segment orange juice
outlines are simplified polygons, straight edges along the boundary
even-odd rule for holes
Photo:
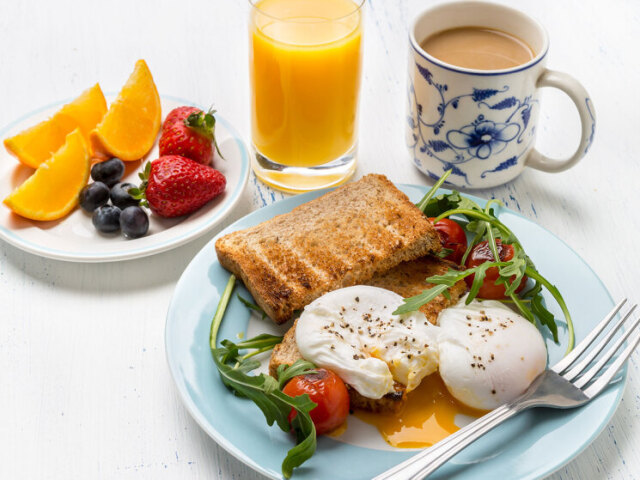
[[[334,161],[353,149],[356,143],[356,116],[361,64],[361,12],[358,4],[351,0],[255,0],[251,15],[250,30],[250,67],[252,90],[252,138],[255,149],[270,161],[278,164],[296,167],[313,167]]]

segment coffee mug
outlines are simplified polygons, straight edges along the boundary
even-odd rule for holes
[[[447,182],[461,188],[486,188],[506,183],[521,173],[525,166],[548,172],[560,172],[572,167],[586,154],[592,144],[595,128],[595,111],[586,89],[571,76],[545,68],[549,42],[547,32],[537,21],[514,9],[501,5],[477,1],[466,1],[437,5],[422,12],[416,19],[410,30],[410,56],[408,78],[408,125],[406,139],[414,164],[424,173],[435,179],[451,168]],[[503,70],[483,70],[460,67],[439,60],[421,48],[420,43],[432,35],[452,28],[479,26],[512,34],[527,43],[535,56],[525,64]],[[566,93],[576,105],[582,125],[581,141],[576,151],[570,158],[562,160],[548,158],[534,148],[540,104],[539,91],[540,87],[555,87]]]

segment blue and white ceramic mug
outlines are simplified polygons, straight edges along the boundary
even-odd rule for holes
[[[445,170],[452,169],[448,182],[460,188],[484,188],[503,184],[515,178],[527,166],[548,172],[560,172],[573,166],[587,153],[593,140],[595,125],[595,110],[586,90],[578,81],[566,74],[550,70],[545,67],[549,43],[547,32],[537,21],[518,11],[502,5],[477,1],[465,1],[437,5],[421,13],[416,19],[410,31],[411,50],[409,63],[408,90],[407,142],[413,162],[423,172],[433,178],[439,178]],[[511,33],[524,40],[536,54],[532,60],[520,66],[502,70],[476,70],[448,64],[430,55],[420,47],[420,42],[434,34],[448,29],[467,26],[481,26]],[[581,140],[576,152],[569,158],[561,160],[548,158],[534,148],[539,107],[539,87],[555,87],[566,93],[576,105],[582,124]]]

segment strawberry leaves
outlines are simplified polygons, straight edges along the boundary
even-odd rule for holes
[[[192,112],[184,121],[185,125],[197,131],[201,135],[213,142],[216,150],[219,156],[224,159],[221,153],[215,137],[215,129],[216,119],[214,115],[216,110],[211,109],[207,112]]]
[[[134,187],[129,189],[128,192],[134,199],[141,200],[139,205],[149,208],[149,205],[145,193],[152,165],[151,166],[151,162],[147,162],[144,168],[144,170],[138,173],[141,183],[139,187]]]
[[[281,391],[285,383],[295,376],[312,372],[315,367],[312,363],[300,360],[289,366],[281,365],[278,369],[278,379],[264,374],[250,375],[250,373],[261,365],[253,356],[268,351],[281,341],[282,337],[265,334],[237,343],[225,339],[217,347],[217,334],[234,287],[236,277],[231,275],[220,300],[211,324],[209,342],[213,360],[224,385],[237,396],[252,400],[262,412],[269,427],[276,424],[285,432],[293,431],[296,436],[296,445],[289,450],[282,464],[282,473],[285,478],[290,478],[294,469],[314,455],[316,448],[316,430],[309,413],[316,405],[307,394],[295,397],[291,397]],[[288,417],[293,408],[297,413],[290,423]],[[247,350],[254,350],[243,354]]]

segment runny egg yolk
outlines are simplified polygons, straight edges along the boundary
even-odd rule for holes
[[[460,429],[455,423],[456,415],[461,414],[477,418],[487,413],[467,407],[458,402],[451,396],[439,375],[435,373],[423,379],[419,386],[414,390],[408,393],[405,404],[399,412],[394,414],[384,414],[374,413],[357,410],[354,415],[363,421],[376,427],[387,443],[394,447],[403,448],[421,448],[431,446]]]

